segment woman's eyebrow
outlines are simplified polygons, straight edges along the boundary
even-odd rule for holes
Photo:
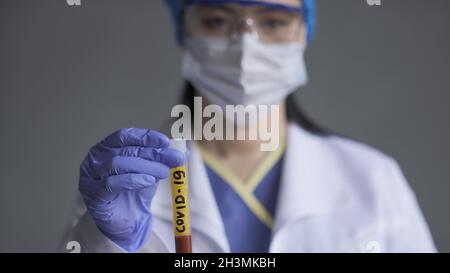
[[[236,12],[236,8],[230,7],[231,6],[220,5],[208,4],[210,5],[205,5],[197,7],[201,10],[217,10],[229,12]]]
[[[295,13],[294,10],[293,10],[286,8],[287,9],[281,8],[276,8],[266,7],[262,6],[264,7],[254,7],[255,11],[260,12],[288,12]],[[293,7],[291,8],[296,9],[298,8],[300,11],[301,7],[301,6],[297,7]]]

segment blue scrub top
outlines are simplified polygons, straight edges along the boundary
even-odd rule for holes
[[[267,156],[247,181],[243,181],[234,176],[230,172],[223,168],[217,160],[205,151],[201,149],[207,172],[224,225],[231,252],[238,253],[267,253],[269,250],[274,215],[276,207],[283,162],[284,147],[281,147]]]

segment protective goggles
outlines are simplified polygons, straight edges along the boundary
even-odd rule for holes
[[[188,0],[186,3],[184,19],[185,32],[187,36],[202,37],[213,37],[233,39],[239,38],[245,32],[249,32],[261,41],[265,43],[286,43],[300,41],[301,36],[304,29],[304,17],[305,11],[303,6],[293,6],[262,1],[238,0]]]

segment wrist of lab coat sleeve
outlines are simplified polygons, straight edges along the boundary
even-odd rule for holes
[[[89,213],[85,213],[78,223],[74,230],[73,236],[73,240],[80,243],[81,252],[86,253],[128,253],[128,252],[112,241],[99,230]],[[147,242],[139,249],[136,251],[142,253],[165,253],[170,251],[156,233],[152,231]]]
[[[98,228],[89,213],[85,213],[80,220],[78,224],[75,228],[74,235],[74,240],[79,242],[81,247],[81,252],[85,253],[127,253],[127,252],[104,235]]]

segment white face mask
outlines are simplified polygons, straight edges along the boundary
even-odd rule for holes
[[[185,40],[185,48],[182,66],[182,73],[184,78],[192,83],[196,89],[212,103],[222,106],[229,105],[245,105],[278,104],[291,93],[307,82],[307,74],[304,59],[304,46],[298,43],[272,44],[266,44],[262,43],[250,33],[244,33],[237,41],[224,38],[189,38]]]

